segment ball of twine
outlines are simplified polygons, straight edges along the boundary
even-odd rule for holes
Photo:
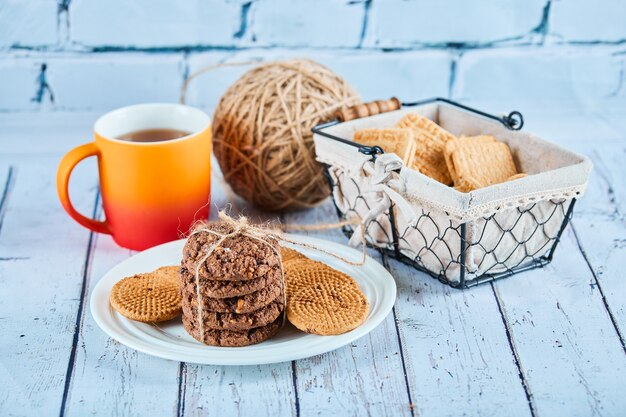
[[[214,152],[226,180],[238,195],[262,208],[270,210],[296,209],[311,207],[329,195],[328,184],[323,176],[322,167],[315,159],[314,145],[311,130],[313,126],[329,119],[338,108],[358,104],[359,98],[355,91],[340,77],[325,67],[309,60],[291,60],[263,64],[247,72],[227,90],[215,110],[213,124],[213,138]]]

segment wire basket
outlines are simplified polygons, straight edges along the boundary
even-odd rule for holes
[[[466,288],[548,264],[552,259],[562,233],[571,217],[576,199],[584,190],[592,164],[585,158],[519,131],[524,122],[519,111],[500,118],[445,99],[438,98],[403,105],[399,110],[346,122],[333,121],[313,128],[318,160],[322,162],[340,220],[369,218],[365,225],[365,239],[367,243],[455,288]],[[390,127],[389,121],[400,117],[410,111],[419,111],[457,135],[464,132],[468,134],[489,133],[508,143],[518,163],[532,176],[517,181],[519,185],[498,185],[464,194],[403,166],[388,172],[386,178],[397,185],[371,185],[383,151],[378,147],[364,146],[351,141],[351,133],[364,127]],[[536,148],[551,161],[538,161],[522,144]],[[345,225],[344,233],[353,239],[359,228]],[[370,215],[377,207],[380,213],[375,216]],[[381,211],[380,206],[386,202],[387,206]]]

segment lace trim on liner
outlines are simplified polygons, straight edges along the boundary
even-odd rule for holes
[[[583,194],[588,183],[582,185],[553,190],[549,190],[523,195],[519,195],[497,200],[464,210],[453,209],[435,201],[422,198],[405,192],[404,196],[410,203],[420,205],[431,210],[442,212],[460,223],[462,223],[490,216],[498,212],[505,210],[514,209],[529,204],[544,201],[558,199],[568,199],[577,198]]]

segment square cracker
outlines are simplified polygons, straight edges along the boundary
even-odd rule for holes
[[[488,135],[480,135],[478,136],[461,136],[447,142],[444,149],[444,156],[446,164],[452,180],[452,182],[456,184],[459,180],[454,164],[452,161],[451,155],[459,148],[470,142],[476,143],[481,142],[487,143],[488,142],[497,142],[497,140],[494,136]]]
[[[459,146],[451,152],[449,158],[451,162],[453,170],[457,178],[454,184],[456,189],[462,192],[468,192],[491,185],[504,182],[517,175],[517,170],[514,163],[510,149],[507,144],[501,142],[481,141],[471,141],[467,140],[461,142]]]
[[[352,140],[358,143],[369,146],[379,146],[387,153],[394,153],[403,160],[405,166],[410,166],[414,153],[415,145],[412,131],[408,129],[391,128],[385,129],[368,128],[356,131]]]
[[[413,131],[416,144],[415,155],[411,168],[415,169],[428,176],[446,185],[453,183],[445,161],[444,150],[446,143],[457,138],[456,137],[429,119],[415,113],[405,115],[399,122],[395,125],[400,128],[408,128]]]

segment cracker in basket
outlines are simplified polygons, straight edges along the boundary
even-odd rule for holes
[[[493,136],[489,135],[469,136],[463,136],[463,135],[453,140],[451,140],[446,143],[444,150],[444,156],[446,165],[449,172],[452,180],[455,184],[459,181],[451,156],[456,150],[464,144],[468,142],[472,142],[476,143],[481,142],[487,143],[488,142],[497,142],[497,139]]]
[[[367,128],[355,132],[353,139],[356,142],[368,146],[380,146],[386,153],[393,153],[400,157],[406,166],[410,166],[413,157],[415,146],[411,130],[407,129],[390,128],[388,129]]]
[[[396,125],[396,127],[401,128],[418,129],[429,133],[433,138],[441,143],[444,143],[450,140],[455,139],[454,135],[444,129],[436,123],[429,119],[416,113],[411,113],[404,116]]]
[[[518,173],[508,178],[506,181],[511,181],[523,178],[527,176],[527,174],[525,173]]]
[[[178,267],[164,267],[150,273],[139,274],[124,278],[113,286],[110,296],[110,302],[113,308],[127,318],[143,322],[159,322],[173,319],[181,313],[182,305],[182,299],[178,281],[174,275],[178,273]]]
[[[455,173],[457,179],[454,184],[456,189],[462,192],[467,192],[494,184],[505,182],[514,175],[518,174],[514,163],[510,149],[507,144],[499,142],[471,141],[467,140],[459,144],[450,154],[450,158],[452,169]]]
[[[358,287],[345,280],[343,276],[336,274],[338,272],[330,268],[317,280],[294,290],[288,300],[287,309],[287,318],[294,326],[303,331],[320,335],[335,335],[344,333],[354,329],[364,322],[369,312],[369,304],[367,299]]]
[[[415,143],[415,155],[410,167],[444,184],[448,185],[453,182],[448,171],[443,152],[447,142],[455,139],[455,136],[448,132],[432,121],[416,113],[406,114],[397,124],[396,127],[411,129],[413,132]]]

